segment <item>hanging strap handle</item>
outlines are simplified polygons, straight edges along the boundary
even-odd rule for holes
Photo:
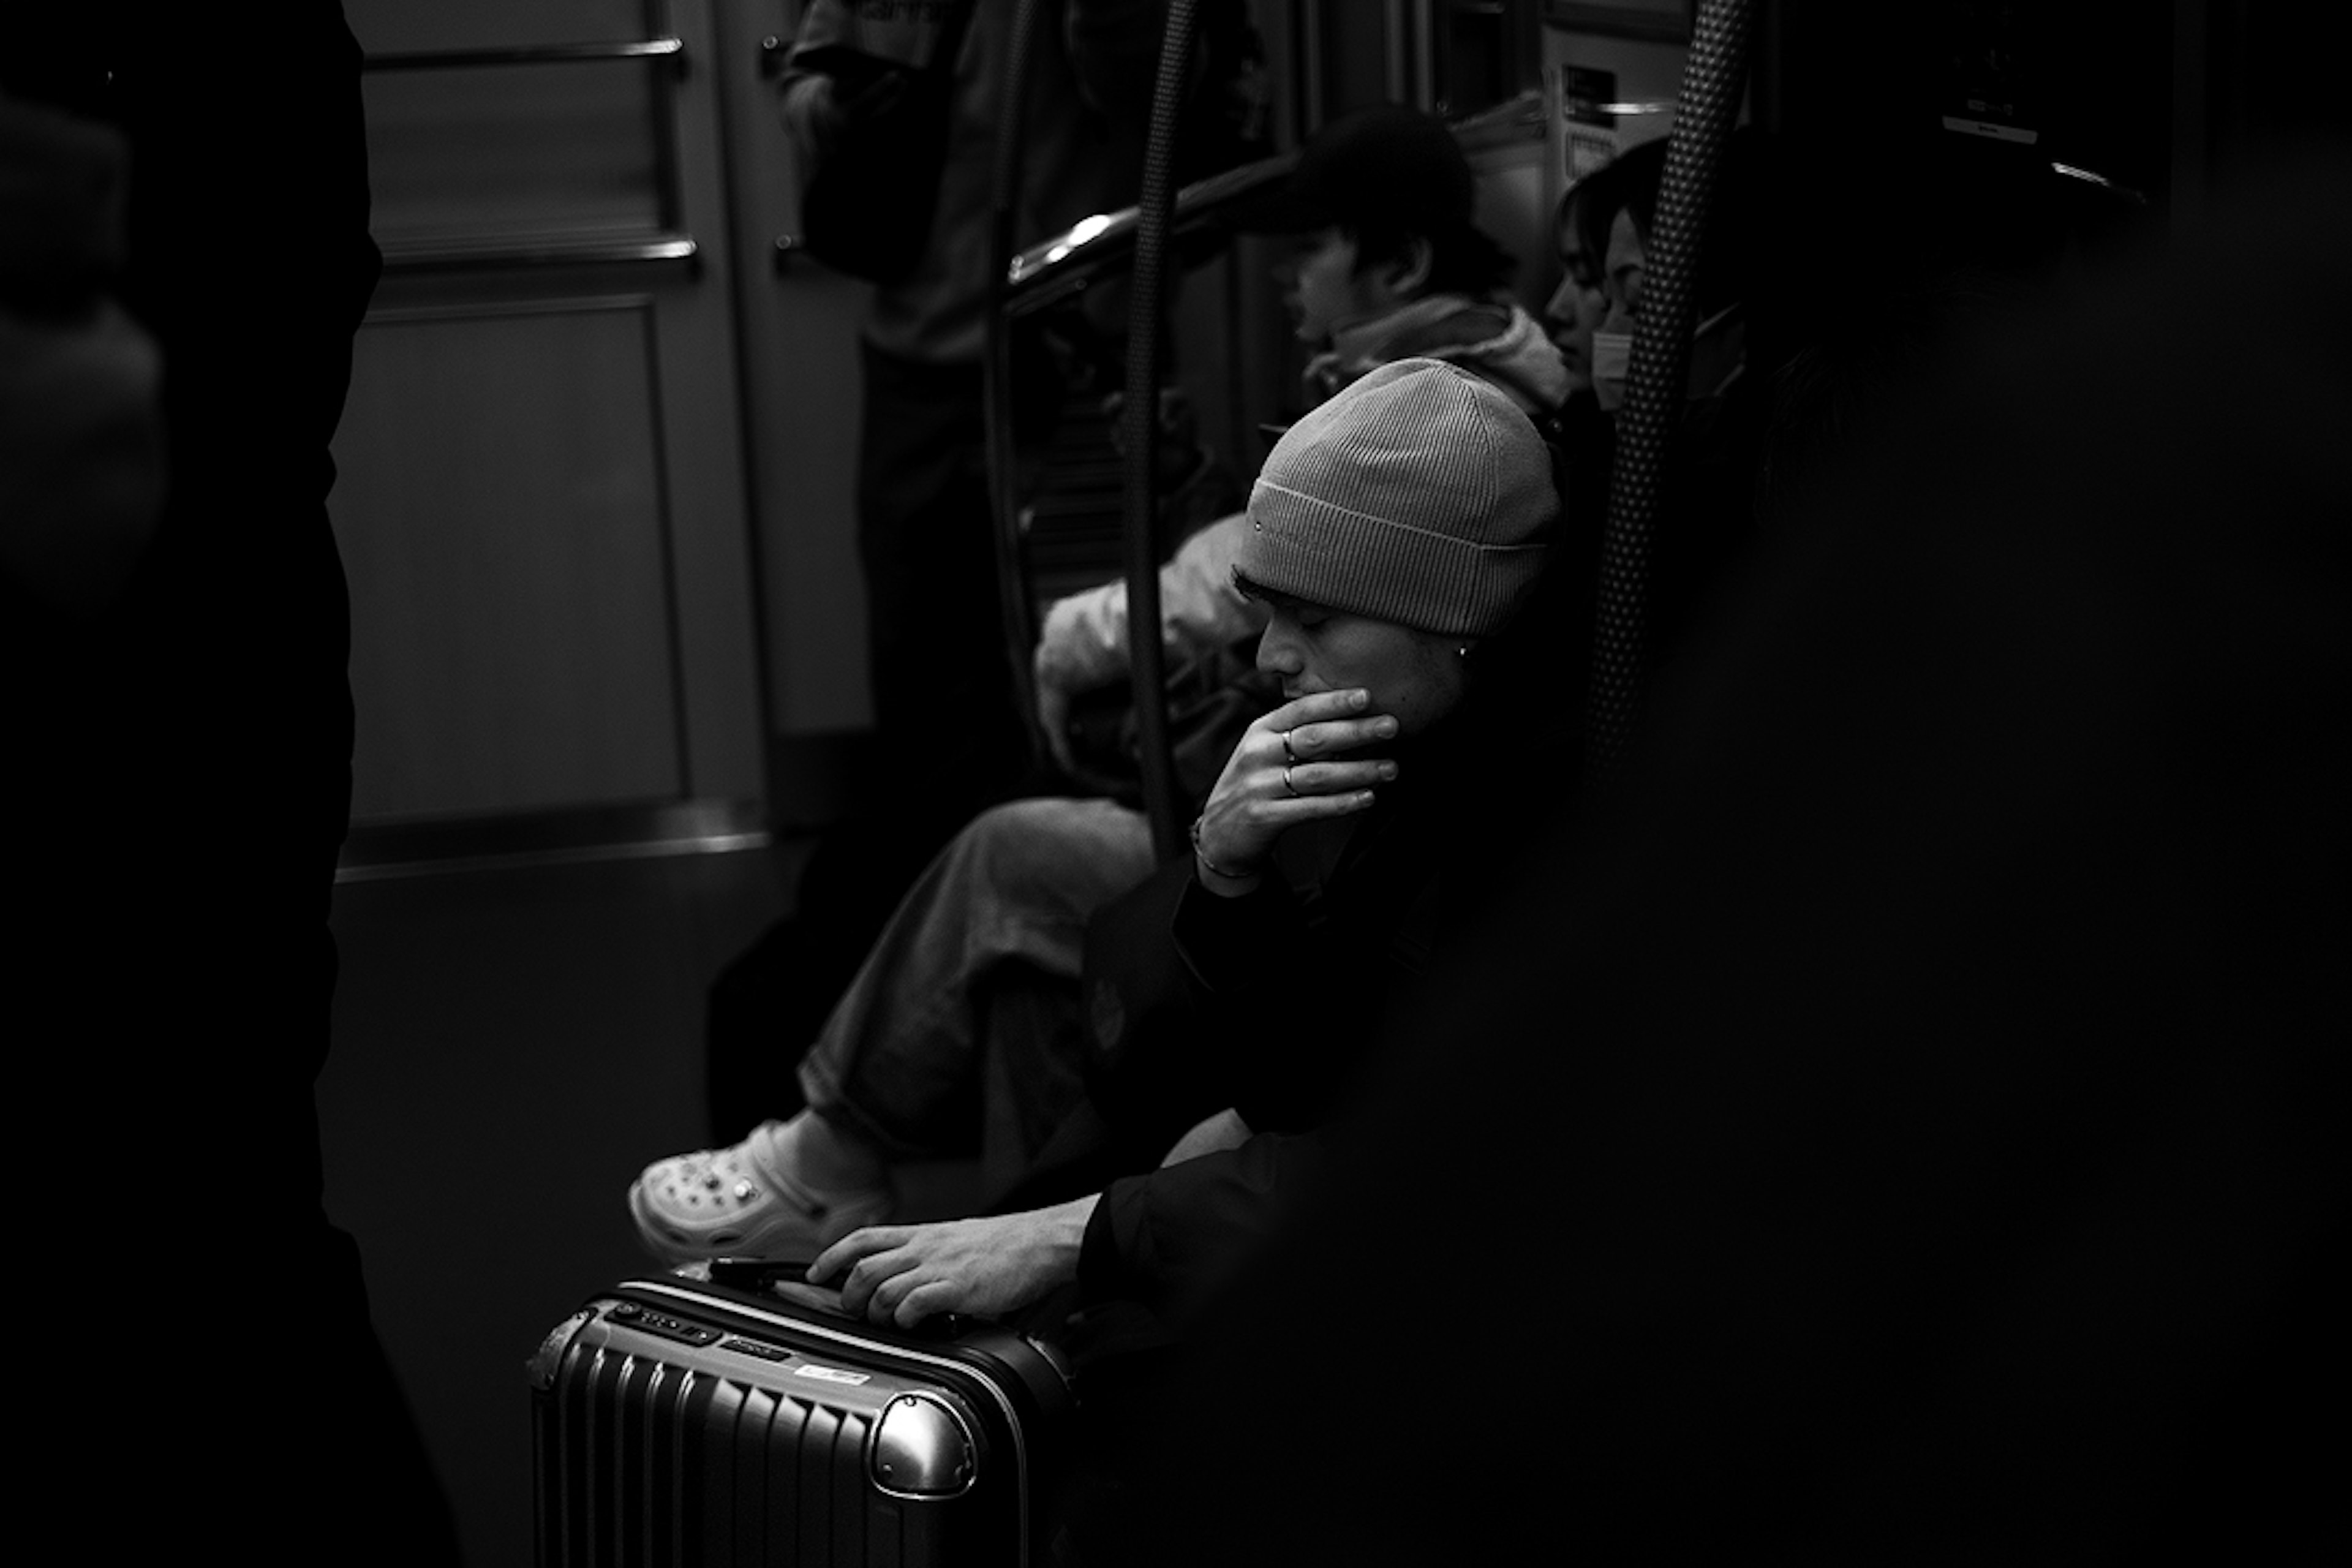
[[[1674,436],[1681,421],[1696,311],[1696,288],[1703,241],[1745,81],[1753,0],[1703,0],[1685,64],[1654,227],[1644,259],[1641,308],[1623,404],[1617,416],[1617,435],[1600,564],[1595,642],[1587,707],[1585,753],[1588,782],[1604,779],[1620,761],[1638,721],[1649,660],[1648,623],[1655,531],[1670,486]]]

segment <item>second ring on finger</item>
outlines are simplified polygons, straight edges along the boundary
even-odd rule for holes
[[[1297,796],[1301,793],[1297,786],[1293,778],[1293,767],[1286,765],[1281,774],[1286,794],[1292,796]]]

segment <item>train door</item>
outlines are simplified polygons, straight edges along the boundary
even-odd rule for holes
[[[374,221],[386,270],[357,347],[332,507],[354,605],[352,674],[358,710],[351,865],[439,846],[740,836],[757,827],[763,802],[761,684],[738,369],[738,326],[710,0],[481,0],[463,7],[347,0],[347,16],[365,49]]]

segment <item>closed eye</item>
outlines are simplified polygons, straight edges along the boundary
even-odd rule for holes
[[[1234,587],[1244,598],[1265,604],[1276,617],[1285,617],[1301,629],[1314,629],[1325,624],[1334,613],[1329,608],[1255,583],[1237,565],[1231,570]]]

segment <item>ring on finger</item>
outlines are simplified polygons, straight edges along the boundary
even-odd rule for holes
[[[1283,772],[1282,776],[1286,790],[1289,795],[1296,796],[1299,795],[1292,777],[1292,768],[1286,765]]]
[[[1280,739],[1284,748],[1286,763],[1295,766],[1298,762],[1293,744],[1290,731],[1280,731]]]

